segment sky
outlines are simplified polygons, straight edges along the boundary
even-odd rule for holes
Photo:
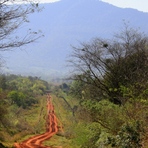
[[[133,8],[139,10],[139,11],[148,12],[148,0],[99,0],[101,1],[109,3],[118,7],[125,8]],[[51,2],[60,1],[58,0],[38,0],[43,3],[47,3]]]
[[[60,0],[39,0],[40,2],[44,3],[55,2]]]
[[[101,1],[109,3],[118,7],[127,8],[133,8],[139,10],[139,11],[148,12],[148,0],[101,0]]]

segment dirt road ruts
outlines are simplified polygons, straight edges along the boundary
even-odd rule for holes
[[[16,148],[53,148],[49,146],[46,146],[42,145],[43,141],[44,141],[52,137],[52,136],[58,132],[58,129],[57,118],[54,112],[54,107],[52,103],[52,99],[50,95],[51,94],[47,94],[47,115],[46,132],[40,135],[37,135],[30,138],[20,143],[15,143],[14,146]],[[61,148],[60,146],[59,148]]]

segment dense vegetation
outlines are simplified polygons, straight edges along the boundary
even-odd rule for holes
[[[2,142],[6,142],[10,143],[19,140],[20,137],[25,135],[28,134],[33,134],[41,131],[44,128],[40,128],[39,122],[39,116],[41,109],[42,95],[44,95],[49,86],[47,82],[44,81],[37,77],[30,77],[32,76],[26,77],[14,75],[0,75],[0,141]],[[39,127],[34,127],[34,126],[38,126]],[[40,123],[43,124],[45,123]]]
[[[79,48],[74,47],[74,51],[71,57],[70,63],[74,68],[74,73],[72,79],[74,80],[71,86],[71,93],[78,99],[80,105],[78,109],[78,113],[84,122],[85,121],[87,123],[88,127],[92,125],[93,127],[90,132],[87,140],[82,144],[82,148],[112,147],[121,148],[134,148],[147,147],[148,143],[148,125],[147,127],[148,119],[148,78],[147,80],[148,72],[148,37],[142,33],[125,25],[125,29],[119,34],[116,34],[112,40],[106,40],[98,38],[89,43],[82,43]]]
[[[74,69],[72,80],[68,84],[64,83],[60,86],[56,86],[53,91],[59,99],[57,100],[56,104],[58,107],[57,114],[64,128],[64,133],[58,133],[62,138],[56,136],[49,143],[56,146],[57,144],[70,148],[96,148],[100,147],[109,148],[113,147],[118,148],[147,148],[148,144],[148,125],[147,127],[148,119],[148,81],[147,77],[148,73],[148,37],[136,30],[126,27],[125,30],[119,34],[115,36],[116,38],[112,40],[108,40],[96,39],[89,43],[82,43],[80,48],[75,48],[70,62]]]

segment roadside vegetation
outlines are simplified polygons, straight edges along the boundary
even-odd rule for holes
[[[73,74],[71,78],[73,80],[71,86],[70,93],[79,100],[79,105],[76,112],[77,118],[85,124],[85,130],[87,137],[81,144],[80,148],[93,148],[104,147],[111,148],[109,147],[122,148],[141,148],[139,147],[147,148],[148,144],[148,125],[147,127],[148,119],[148,78],[147,80],[148,72],[148,37],[139,31],[135,29],[131,28],[126,24],[125,27],[121,32],[117,34],[110,40],[97,38],[88,43],[81,43],[80,47],[75,47],[71,56],[70,62],[70,66],[74,68]]]
[[[33,135],[44,131],[45,125],[45,119],[43,118],[46,112],[45,100],[46,100],[44,95],[46,90],[48,90],[48,83],[44,81],[37,77],[26,77],[14,75],[0,75],[0,141],[8,146],[8,147],[12,146],[14,142],[19,140],[23,137],[29,134],[33,134]]]

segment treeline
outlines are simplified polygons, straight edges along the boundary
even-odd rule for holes
[[[36,103],[35,99],[34,101],[35,96],[39,95],[43,95],[48,88],[48,83],[45,81],[44,81],[37,77],[34,77],[30,76],[26,77],[14,75],[0,75],[0,90],[2,95],[3,93],[2,99],[4,98],[8,100],[10,104],[16,104],[19,108],[21,105],[24,109],[25,108],[30,105]]]

